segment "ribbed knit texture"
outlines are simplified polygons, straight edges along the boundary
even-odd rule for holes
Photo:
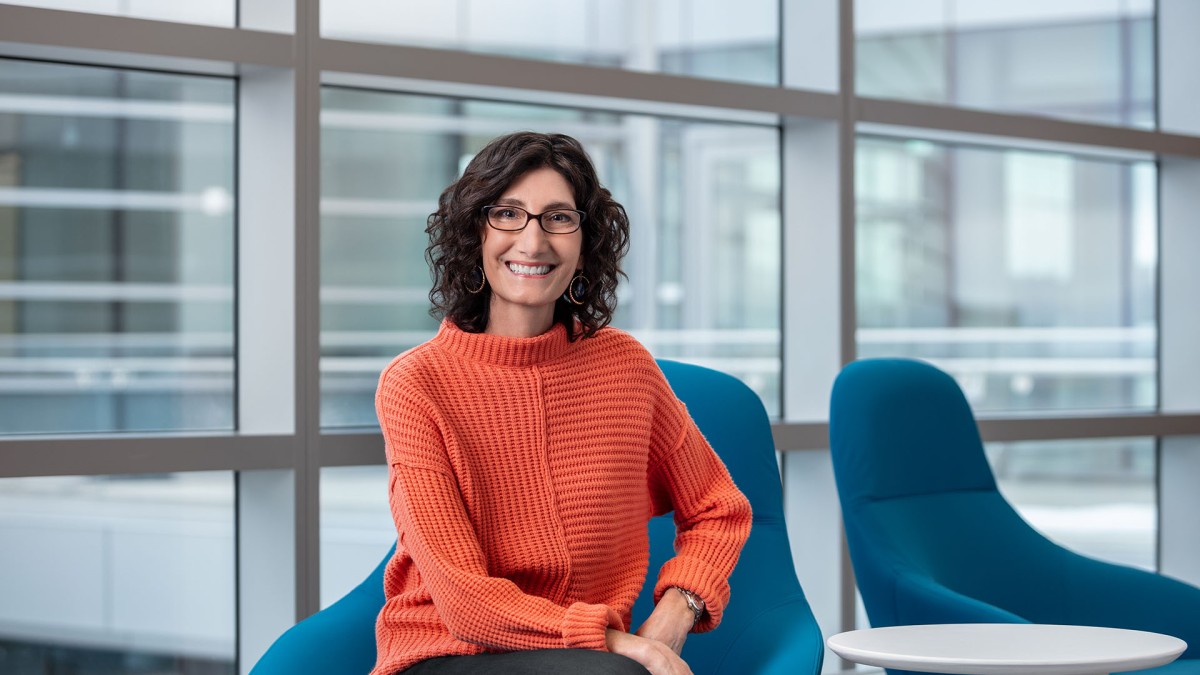
[[[663,566],[656,585],[656,602],[670,585],[690,589],[704,598],[709,612],[693,631],[715,628],[729,599],[728,579],[751,527],[750,506],[667,384],[649,353],[633,337],[611,327],[572,344],[561,324],[535,338],[509,338],[463,332],[447,320],[434,339],[397,357],[382,373],[376,399],[390,467],[390,502],[400,538],[383,578],[386,601],[377,621],[378,660],[372,675],[387,675],[433,656],[546,648],[606,649],[605,629],[629,630],[630,610],[644,582],[648,561],[647,521],[651,516],[675,510],[677,556]]]

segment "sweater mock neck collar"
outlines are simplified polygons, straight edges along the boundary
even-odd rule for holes
[[[499,366],[526,367],[554,360],[571,349],[573,343],[568,339],[565,326],[557,322],[546,333],[528,338],[507,337],[481,333],[471,333],[465,332],[448,319],[444,319],[433,342],[455,355],[470,360]]]

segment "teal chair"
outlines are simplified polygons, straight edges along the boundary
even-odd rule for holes
[[[690,636],[682,653],[696,675],[738,674],[753,675],[818,675],[823,659],[823,639],[795,574],[783,513],[781,482],[768,417],[756,394],[735,378],[706,368],[663,360],[658,362],[671,385],[753,506],[753,528],[730,582],[732,597],[720,627],[712,632]],[[336,603],[292,627],[275,642],[254,668],[251,675],[340,674],[365,674],[375,662],[374,621],[383,604],[382,573],[391,550],[369,578]],[[651,561],[647,582],[632,611],[635,627],[652,611],[652,592],[657,570],[673,553],[674,524],[669,514],[650,521]]]
[[[1158,574],[1087,558],[1053,543],[1029,526],[1000,494],[986,457],[971,409],[952,377],[925,362],[901,359],[870,359],[848,364],[835,381],[831,400],[830,429],[832,460],[852,564],[872,627],[916,624],[1018,622],[1089,625],[1144,630],[1177,636],[1190,646],[1177,662],[1147,672],[1200,674],[1200,589]]]

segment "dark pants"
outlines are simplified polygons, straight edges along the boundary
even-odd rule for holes
[[[420,662],[402,671],[403,675],[561,675],[648,675],[648,670],[635,661],[627,657],[607,652],[577,649],[546,649],[493,654],[488,653],[475,655],[437,657]]]

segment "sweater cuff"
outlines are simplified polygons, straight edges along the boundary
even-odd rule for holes
[[[625,630],[622,618],[615,610],[604,605],[575,602],[567,608],[563,621],[563,643],[565,648],[571,648],[607,651],[606,629],[610,628],[621,631]]]
[[[705,602],[705,612],[692,629],[696,633],[708,632],[719,624],[730,595],[728,579],[704,561],[691,557],[676,557],[667,561],[660,570],[654,593],[654,601],[656,606],[666,591],[672,587],[678,587],[692,592],[700,596]]]

